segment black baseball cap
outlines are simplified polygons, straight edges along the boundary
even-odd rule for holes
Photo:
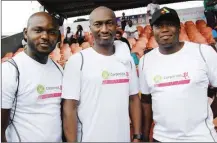
[[[173,9],[166,7],[164,7],[154,12],[154,14],[152,16],[151,22],[151,26],[153,26],[157,21],[162,20],[168,20],[178,25],[180,25],[180,20],[178,15],[176,11]]]

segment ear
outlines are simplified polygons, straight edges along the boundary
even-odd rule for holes
[[[23,35],[26,40],[27,40],[27,28],[24,28],[23,31]]]

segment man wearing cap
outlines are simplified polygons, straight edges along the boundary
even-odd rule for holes
[[[210,46],[202,44],[198,44],[190,42],[179,42],[180,24],[180,20],[176,11],[170,8],[164,7],[157,11],[153,14],[151,24],[155,38],[159,46],[160,47],[154,49],[142,57],[139,64],[140,88],[142,95],[141,97],[144,114],[144,133],[145,141],[148,141],[149,132],[152,121],[152,111],[153,113],[153,118],[155,125],[153,133],[154,141],[167,142],[182,142],[186,141],[191,142],[217,142],[217,134],[214,128],[213,122],[212,112],[208,103],[207,92],[208,84],[211,84],[216,90],[217,84],[217,62],[213,62],[217,60],[217,54]]]

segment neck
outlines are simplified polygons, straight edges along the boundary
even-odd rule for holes
[[[105,45],[107,46],[103,45],[99,45],[95,43],[94,44],[93,49],[100,54],[107,56],[113,55],[115,51],[113,44],[111,45]]]
[[[184,46],[184,42],[178,42],[170,46],[165,47],[163,46],[159,46],[159,50],[161,54],[167,55],[172,54],[177,52]]]
[[[29,48],[26,48],[25,51],[26,54],[34,60],[42,64],[46,64],[48,60],[48,56],[44,55],[35,54],[37,53],[33,51]]]

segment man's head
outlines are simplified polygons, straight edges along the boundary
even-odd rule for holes
[[[113,45],[114,39],[116,32],[116,17],[114,12],[110,9],[106,7],[100,6],[92,11],[90,15],[90,29],[92,33],[95,40],[96,45],[98,45],[105,46],[105,47]]]
[[[77,30],[83,30],[83,27],[81,25],[77,25]]]
[[[122,33],[119,31],[117,31],[116,34],[116,39],[120,40],[122,36]]]
[[[132,24],[132,20],[129,20],[128,23],[129,26],[131,27],[133,23]]]
[[[67,29],[67,33],[70,33],[71,29],[68,25]]]
[[[176,11],[172,9],[165,7],[158,10],[153,14],[151,24],[155,38],[157,42],[160,47],[170,47],[179,42],[180,24],[180,20]]]
[[[30,50],[34,53],[41,55],[49,55],[54,49],[58,40],[59,32],[59,26],[56,20],[49,14],[45,12],[40,12],[36,13],[31,16],[30,17],[27,24],[27,28],[25,28],[24,33],[24,35],[27,40],[27,45]]]
[[[123,11],[122,16],[125,16],[125,13]]]

